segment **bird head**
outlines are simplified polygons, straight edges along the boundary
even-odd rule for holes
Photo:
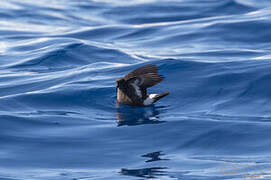
[[[117,86],[117,88],[122,88],[125,84],[126,80],[125,82],[125,79],[121,78],[119,78],[116,80]]]

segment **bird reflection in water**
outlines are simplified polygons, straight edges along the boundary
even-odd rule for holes
[[[158,116],[159,114],[159,107],[152,106],[142,107],[135,107],[122,104],[116,102],[116,117],[118,122],[118,126],[124,126],[122,125],[132,126],[146,124],[156,124],[165,122],[166,121],[161,121]]]
[[[170,159],[161,158],[160,156],[166,155],[161,152],[163,151],[158,151],[156,152],[148,153],[144,155],[141,156],[144,157],[151,158],[148,160],[144,162],[150,162],[164,160],[168,160]]]
[[[120,174],[130,176],[145,178],[156,178],[158,176],[163,176],[165,175],[165,171],[163,171],[163,170],[168,168],[160,167],[153,167],[151,168],[135,169],[121,169]]]
[[[167,176],[167,171],[165,171],[166,167],[151,167],[151,168],[133,169],[124,169],[126,168],[121,169],[120,174],[123,175],[138,177],[145,178],[157,178],[163,176]],[[170,160],[168,159],[163,159],[159,156],[166,155],[161,152],[163,151],[155,151],[157,152],[153,152],[142,155],[142,157],[151,158],[150,160],[145,161],[146,163],[150,162],[164,160]]]

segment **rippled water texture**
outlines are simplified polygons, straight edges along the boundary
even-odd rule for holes
[[[122,0],[0,0],[0,180],[23,180],[72,180],[87,179],[92,180],[113,179],[117,180],[150,179],[172,180],[183,179],[191,180],[202,179],[207,180],[230,179],[271,179],[271,109],[271,48],[271,2],[267,0],[181,0],[177,1],[137,0],[126,1]],[[158,102],[155,106],[136,108],[116,103],[115,79],[124,75],[130,71],[145,64],[158,65],[160,73],[166,76],[165,81],[149,90],[152,92],[171,91],[170,95]]]

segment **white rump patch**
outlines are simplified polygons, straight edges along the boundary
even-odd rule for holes
[[[143,103],[145,105],[149,105],[153,104],[154,100],[154,98],[155,98],[157,94],[151,94],[148,96],[149,97],[145,99]]]
[[[134,82],[135,83],[131,83],[131,84],[135,90],[137,95],[142,98],[142,93],[138,85],[139,81],[137,78]]]
[[[153,99],[155,97],[157,97],[155,96],[159,94],[151,94],[150,93],[149,98]]]

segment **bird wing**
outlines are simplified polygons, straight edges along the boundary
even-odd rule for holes
[[[138,81],[137,82],[135,77],[134,79],[130,79],[128,83],[127,81],[124,86],[120,87],[119,87],[121,91],[124,95],[128,96],[128,97],[132,102],[133,104],[137,105],[141,105],[143,102],[143,98],[141,97],[145,97],[144,92],[146,91],[141,91],[140,87],[137,85]]]
[[[158,83],[162,81],[164,78],[164,76],[157,73],[157,67],[154,65],[145,65],[127,74],[124,78],[128,83],[135,83],[136,81],[136,85],[143,89],[153,86]]]
[[[154,65],[148,64],[150,65],[147,65],[140,67],[129,73],[124,77],[125,80],[129,80],[130,78],[137,77],[137,76],[149,73],[156,73],[157,75],[157,67]]]
[[[148,74],[139,75],[141,76],[137,77],[141,79],[141,83],[140,86],[144,88],[147,88],[155,85],[160,82],[164,79],[164,76],[162,75],[160,75],[156,73],[146,73]]]
[[[134,78],[131,78],[127,81],[128,87],[130,90],[129,92],[132,92],[131,95],[136,96],[136,97],[133,98],[140,99],[145,99],[146,95],[147,97],[147,92],[146,88],[142,87],[142,83],[143,83],[142,79],[137,77],[132,77]]]

